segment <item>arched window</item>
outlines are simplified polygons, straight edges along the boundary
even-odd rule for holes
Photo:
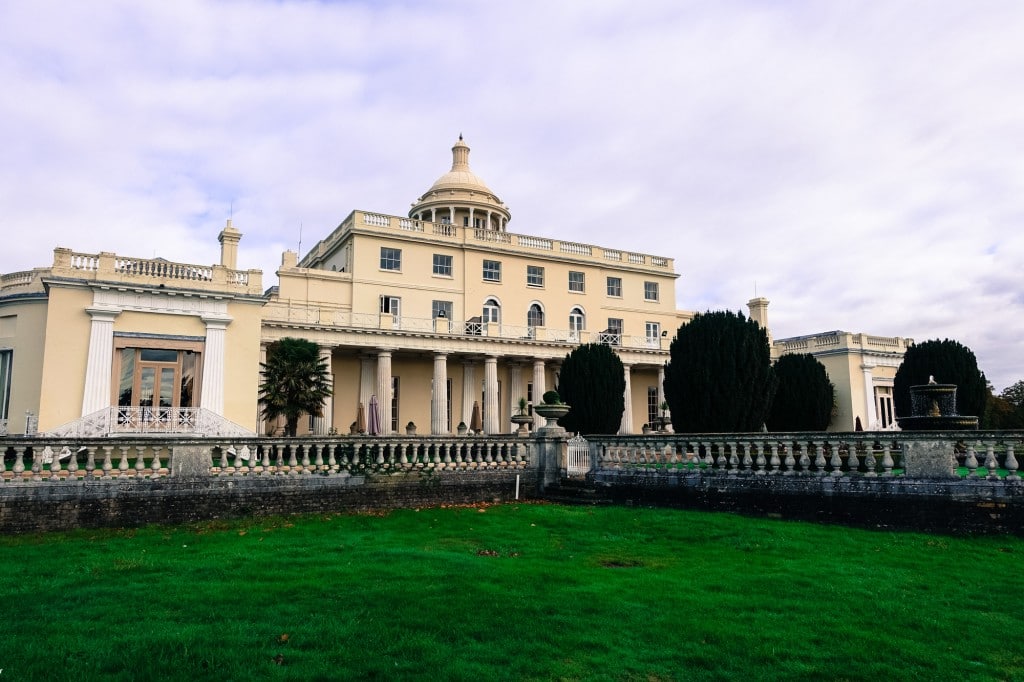
[[[531,327],[544,327],[544,312],[538,303],[532,303],[528,311],[527,318],[527,325]]]
[[[483,308],[482,319],[482,323],[500,323],[500,304],[495,298],[490,298],[485,301]]]
[[[581,333],[585,326],[585,315],[581,308],[575,306],[571,311],[569,317],[569,321],[570,341],[579,341],[581,337]]]

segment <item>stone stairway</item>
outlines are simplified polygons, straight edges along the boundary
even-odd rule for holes
[[[567,478],[563,477],[557,487],[549,487],[542,496],[548,501],[560,504],[579,505],[611,505],[613,501],[610,496],[592,481],[576,478]]]

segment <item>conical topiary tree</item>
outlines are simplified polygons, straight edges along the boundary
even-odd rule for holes
[[[976,357],[970,349],[956,341],[946,339],[941,341],[936,339],[916,344],[908,348],[893,380],[893,396],[895,412],[898,417],[912,417],[910,386],[928,383],[931,376],[938,383],[957,385],[957,410],[959,414],[978,417],[983,422],[989,392],[985,375],[979,370]]]
[[[264,419],[271,420],[284,416],[285,420],[285,436],[295,436],[299,417],[304,413],[321,416],[325,400],[332,395],[328,369],[324,360],[320,358],[318,345],[305,339],[287,337],[268,345],[266,362],[261,365],[263,376],[259,398]]]
[[[778,381],[778,387],[767,420],[767,428],[772,431],[822,431],[828,428],[835,403],[835,391],[823,364],[810,354],[789,354],[781,356],[773,368]]]
[[[559,424],[568,431],[589,434],[614,434],[619,430],[624,409],[624,394],[625,388],[624,367],[620,359],[609,346],[601,344],[583,344],[566,355],[559,376],[558,392],[563,402],[571,406],[571,411],[559,420]]]
[[[776,380],[771,365],[767,333],[758,323],[730,310],[696,314],[691,321],[680,327],[670,347],[670,361],[665,370],[664,392],[672,414],[672,422],[675,432],[736,432],[761,430],[764,425],[776,387]]]

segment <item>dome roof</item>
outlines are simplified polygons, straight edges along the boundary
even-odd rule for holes
[[[468,162],[469,148],[461,136],[452,148],[453,156],[452,169],[436,180],[425,194],[442,190],[468,190],[493,194],[492,190],[486,185],[482,179],[471,171]]]
[[[510,219],[510,212],[500,199],[486,184],[481,178],[471,171],[468,160],[470,149],[461,134],[452,149],[453,159],[451,169],[436,180],[427,191],[417,198],[409,212],[410,218],[422,211],[453,210],[484,210],[503,217],[505,221]]]

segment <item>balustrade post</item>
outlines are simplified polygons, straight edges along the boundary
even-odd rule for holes
[[[735,476],[738,472],[739,466],[739,458],[737,454],[737,442],[728,442],[727,445],[729,450],[728,461],[729,468],[728,469],[728,473]]]
[[[70,456],[70,449],[65,445],[60,452],[54,454],[50,464],[50,481],[59,481],[62,469],[61,458],[66,452]]]
[[[883,477],[893,477],[893,470],[894,462],[891,453],[891,447],[888,442],[883,445],[883,458],[882,456]]]
[[[799,459],[800,472],[805,475],[810,474],[810,467],[811,463],[806,444],[802,442],[798,442],[796,445],[797,450],[800,454]]]
[[[830,475],[833,477],[841,477],[842,475],[841,469],[842,465],[842,461],[840,453],[842,443],[838,442],[834,442],[830,444],[831,453],[830,464],[832,470]]]
[[[24,454],[25,447],[21,447],[15,446],[15,460],[12,471],[13,475],[12,481],[21,481],[25,469],[23,456]]]
[[[977,470],[979,463],[977,459],[975,446],[969,442],[967,445],[966,455],[964,464],[968,471],[967,479],[977,479],[978,477]]]
[[[874,448],[874,443],[865,443],[865,466],[866,468],[865,477],[877,477],[877,469],[878,463],[875,457]]]
[[[752,474],[753,460],[750,451],[753,443],[747,442],[743,444],[742,471],[743,473],[748,475]]]
[[[986,479],[991,480],[998,480],[998,463],[994,449],[995,444],[993,440],[986,442],[986,457],[985,466],[987,470],[987,474]]]
[[[41,471],[42,473],[42,462],[41,462],[43,453],[37,452],[36,448],[32,448],[32,452],[31,477],[33,481],[42,481]],[[52,449],[51,454],[52,456]]]
[[[785,470],[784,475],[788,476],[792,476],[796,473],[795,468],[797,459],[794,457],[793,450],[794,445],[791,442],[784,445],[786,454],[785,455],[784,462]]]
[[[104,453],[102,465],[102,479],[111,479],[112,463],[112,453],[113,447],[109,445],[102,446]]]
[[[764,454],[764,443],[755,443],[754,448],[756,453],[755,462],[755,475],[767,475],[766,464],[766,460]]]
[[[778,443],[773,441],[769,446],[771,453],[769,463],[771,467],[771,474],[778,475],[779,473],[781,462],[778,451]]]
[[[134,469],[136,478],[144,478],[145,466],[144,452],[146,448],[136,445],[135,448],[136,459]]]
[[[824,444],[821,440],[812,442],[815,447],[815,464],[816,474],[823,477],[826,473],[826,460],[824,454]]]
[[[127,471],[129,470],[127,453],[129,448],[126,446],[119,446],[120,455],[118,467],[119,475],[118,473],[118,478],[125,478],[128,476]]]
[[[1017,472],[1018,470],[1018,463],[1015,457],[1014,450],[1014,446],[1012,442],[1006,442],[1006,450],[1005,467],[1007,471],[1006,481],[1016,481],[1021,479]]]

